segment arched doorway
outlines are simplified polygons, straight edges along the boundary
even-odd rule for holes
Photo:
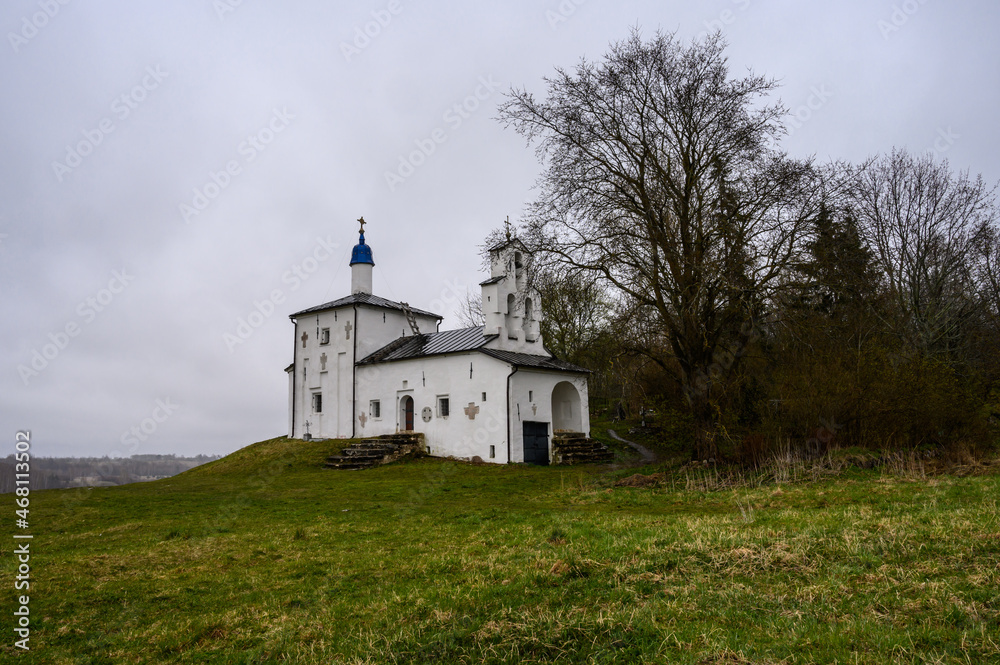
[[[400,404],[400,416],[399,420],[401,429],[404,431],[413,431],[414,421],[414,402],[412,397],[408,395],[401,397]]]
[[[562,431],[581,432],[583,428],[580,393],[574,385],[566,380],[559,383],[554,387],[551,400],[553,430],[554,434]]]

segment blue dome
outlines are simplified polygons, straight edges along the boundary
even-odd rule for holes
[[[348,265],[352,266],[355,264],[370,264],[374,266],[373,254],[370,246],[366,245],[363,233],[361,232],[359,242],[353,249],[350,264]]]

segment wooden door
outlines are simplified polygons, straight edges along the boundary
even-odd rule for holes
[[[405,431],[412,431],[414,426],[414,403],[412,397],[408,396],[403,397],[404,405],[404,427]]]

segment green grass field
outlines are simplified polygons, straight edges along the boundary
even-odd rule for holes
[[[274,439],[164,481],[101,489],[32,493],[31,652],[13,648],[14,634],[6,629],[0,661],[23,663],[513,663],[526,662],[661,663],[1000,663],[1000,483],[995,475],[904,480],[878,471],[851,471],[817,481],[703,492],[677,478],[653,488],[613,487],[613,482],[636,469],[477,466],[435,459],[414,460],[363,472],[326,471],[319,465],[337,444]],[[11,625],[16,564],[9,536],[2,544],[3,579],[8,580],[4,625]]]

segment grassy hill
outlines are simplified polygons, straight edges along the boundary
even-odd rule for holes
[[[277,438],[251,445],[227,457],[163,481],[110,488],[32,493],[32,651],[21,654],[7,630],[0,661],[24,663],[473,663],[564,662],[625,663],[1000,663],[1000,529],[998,476],[941,477],[915,482],[869,471],[816,481],[702,493],[678,476],[652,488],[615,487],[612,482],[636,469],[481,466],[424,458],[359,473],[323,470],[321,461],[343,444]],[[9,538],[0,545],[4,580],[13,580],[16,565]],[[3,612],[10,622],[13,592],[8,591]]]

